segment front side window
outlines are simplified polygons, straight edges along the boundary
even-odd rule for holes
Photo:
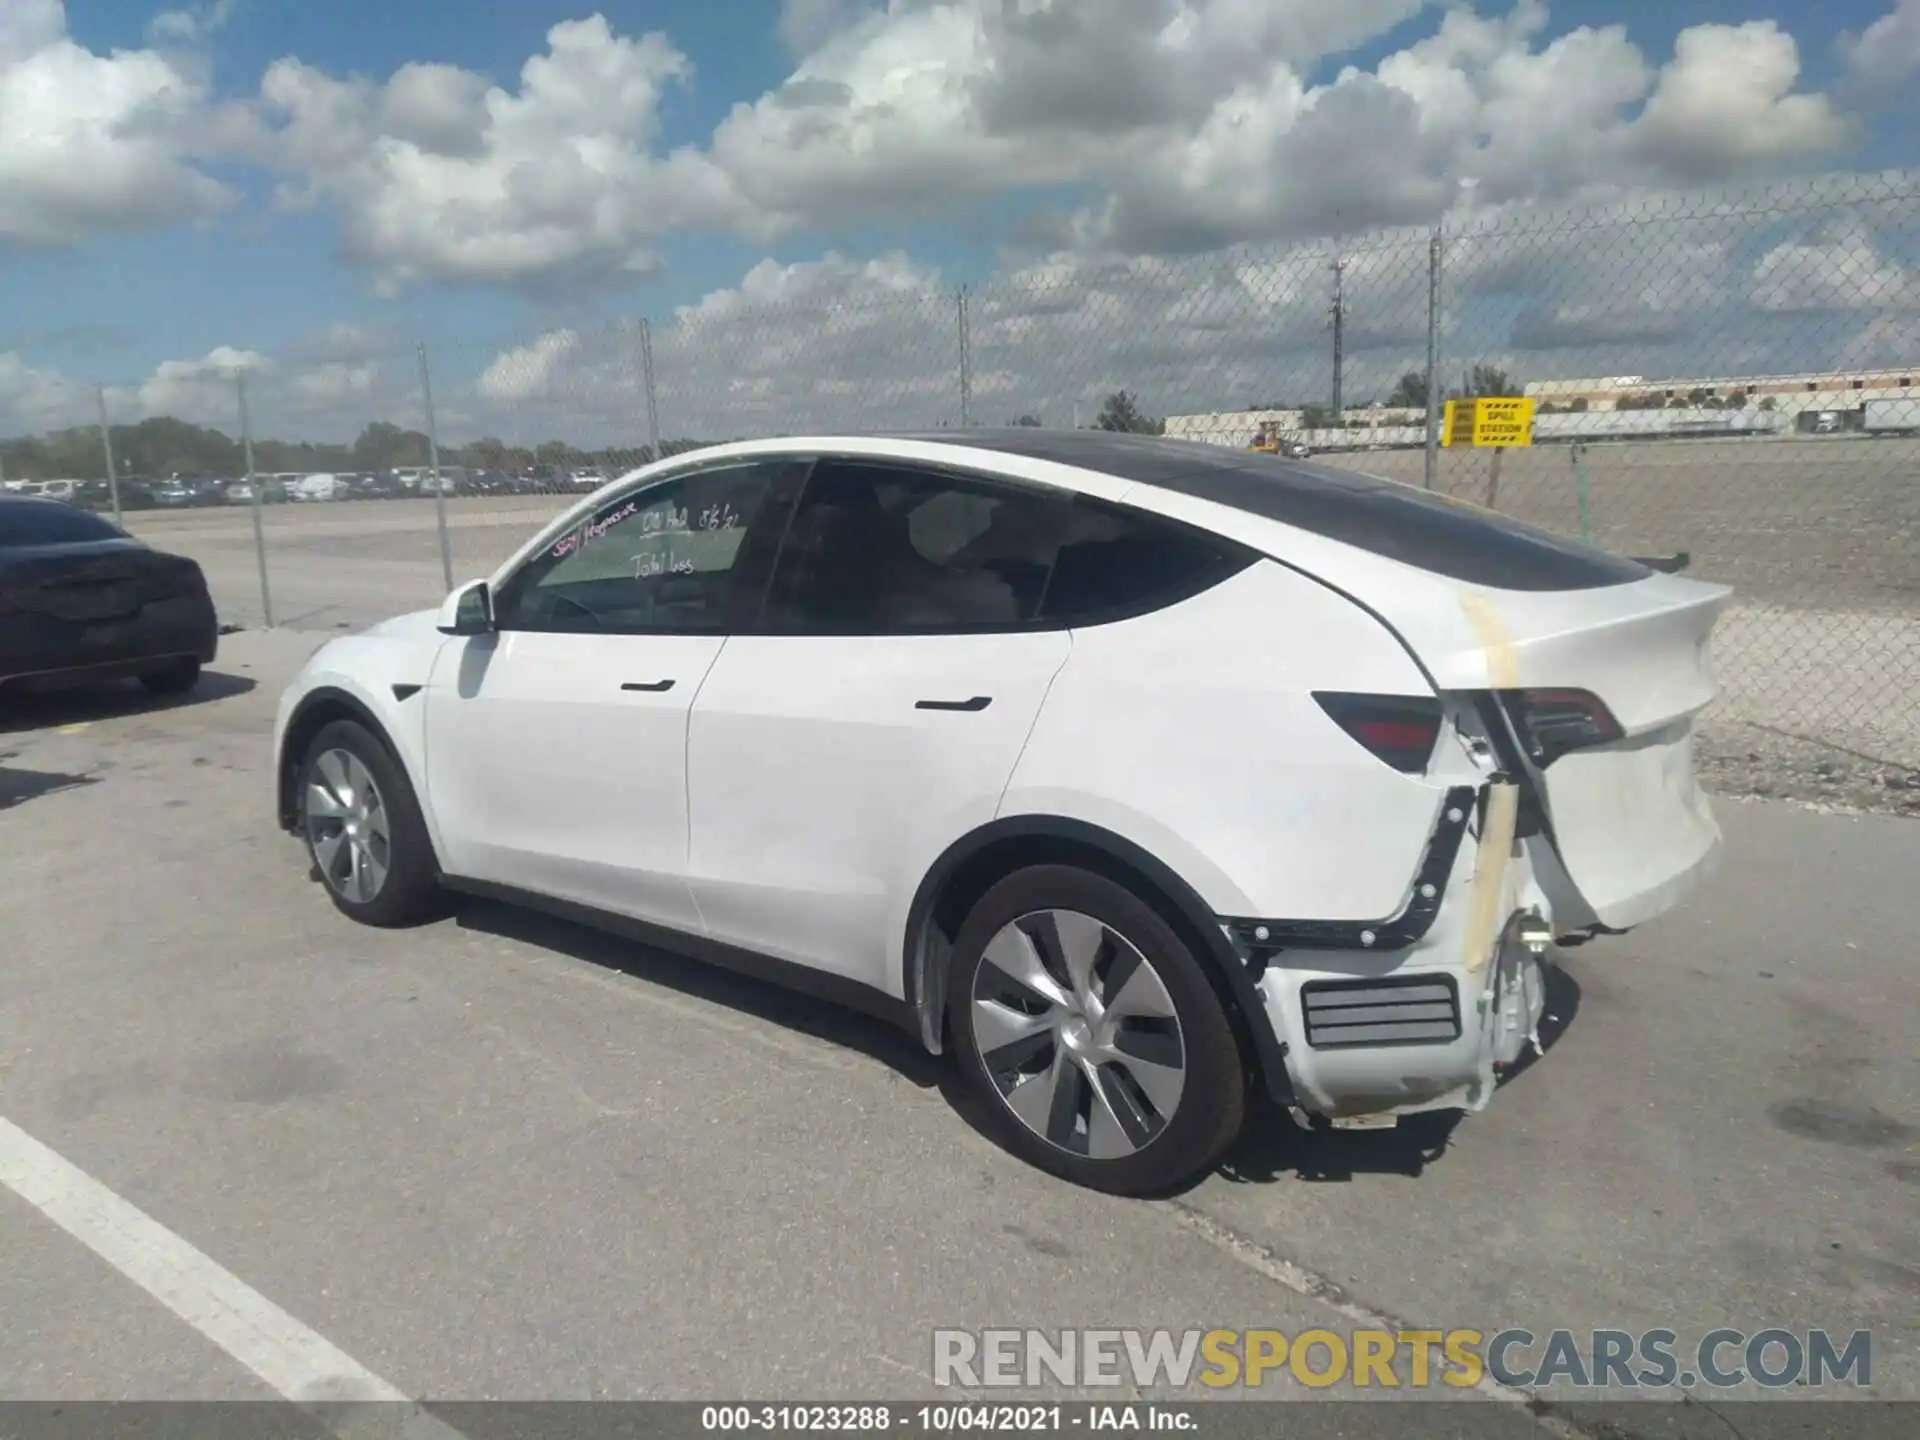
[[[607,503],[533,557],[503,585],[495,603],[497,629],[595,633],[721,633],[728,628],[744,542],[773,485],[791,461],[757,460],[706,469],[653,483]]]

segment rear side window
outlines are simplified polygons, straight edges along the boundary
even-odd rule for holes
[[[984,479],[879,462],[824,461],[815,468],[791,522],[767,598],[764,625],[780,633],[896,634],[969,632],[1083,625],[1119,618],[1183,598],[1249,562],[1236,549],[1151,517]]]
[[[1002,431],[924,433],[911,438],[1014,453],[1077,466],[1239,509],[1469,584],[1528,591],[1580,590],[1642,581],[1653,573],[1647,567],[1520,521],[1413,486],[1327,464],[1157,437],[1010,427]]]
[[[788,528],[766,601],[764,624],[774,631],[861,634],[925,633],[1018,628],[1033,622],[1040,605],[1066,504],[1053,498],[883,463],[823,461],[814,468]]]
[[[125,534],[102,517],[52,501],[24,501],[0,502],[0,547],[15,548],[123,539]]]
[[[1063,626],[1095,624],[1170,605],[1217,583],[1250,563],[1254,557],[1225,541],[1140,513],[1081,502],[1071,509],[1040,609],[1040,620]]]

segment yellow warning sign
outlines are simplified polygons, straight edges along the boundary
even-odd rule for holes
[[[1464,443],[1476,448],[1523,448],[1532,445],[1534,401],[1526,397],[1479,397],[1467,401],[1451,400],[1445,404],[1442,443],[1449,448]]]

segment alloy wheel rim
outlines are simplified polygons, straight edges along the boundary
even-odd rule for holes
[[[1096,1160],[1122,1160],[1154,1143],[1177,1111],[1187,1078],[1184,1039],[1173,1001],[1162,978],[1138,948],[1110,926],[1078,911],[1047,909],[1024,914],[1003,927],[987,945],[975,974],[972,999],[972,1042],[1003,1104],[1033,1134],[1065,1153]]]
[[[305,795],[305,821],[307,837],[316,866],[331,889],[354,904],[368,904],[382,891],[391,867],[391,834],[387,810],[377,785],[364,763],[348,749],[331,749],[320,755],[308,773]]]

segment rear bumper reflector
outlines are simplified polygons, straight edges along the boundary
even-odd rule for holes
[[[1426,975],[1369,980],[1309,981],[1300,988],[1306,1044],[1320,1050],[1417,1045],[1444,1045],[1459,1039],[1462,1032],[1457,986],[1449,975]]]

